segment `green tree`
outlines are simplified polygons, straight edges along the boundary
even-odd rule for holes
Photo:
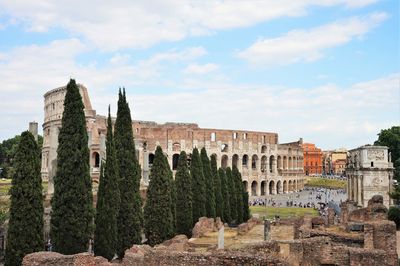
[[[227,182],[227,178],[225,170],[221,168],[218,169],[218,174],[221,180],[221,194],[223,198],[223,215],[222,220],[225,222],[231,222],[230,203],[230,197],[229,188]]]
[[[201,150],[201,156],[203,172],[206,188],[206,216],[212,218],[216,218],[215,201],[214,182],[212,173],[211,172],[210,160],[209,159],[205,148],[203,147]]]
[[[211,158],[211,171],[213,179],[214,189],[216,212],[216,217],[220,217],[223,221],[223,217],[224,201],[222,196],[221,187],[221,179],[218,173],[216,155],[212,153]]]
[[[96,256],[101,256],[111,260],[117,252],[117,238],[118,234],[117,225],[117,218],[119,210],[120,200],[120,195],[118,185],[118,170],[115,151],[115,147],[113,138],[111,117],[109,108],[107,128],[106,147],[106,161],[101,166],[100,184],[99,185],[96,213],[94,239],[94,252]]]
[[[146,236],[148,240],[148,244],[153,246],[162,242],[169,238],[173,233],[173,220],[171,206],[171,193],[170,188],[171,181],[169,176],[170,172],[169,164],[166,164],[166,159],[160,146],[158,146],[156,150],[154,159],[150,175],[149,185],[147,191],[147,197],[144,209],[144,228]]]
[[[197,222],[200,217],[206,216],[206,205],[205,200],[206,187],[204,179],[202,164],[199,153],[197,148],[194,148],[192,154],[191,164],[190,168],[192,184],[193,200],[192,205],[193,203],[193,225]]]
[[[225,173],[226,171],[226,181],[227,187],[229,191],[230,214],[230,216],[231,220],[228,222],[234,223],[232,222],[237,222],[238,216],[237,196],[236,189],[236,184],[235,179],[232,173],[231,167],[227,167]]]
[[[400,228],[400,208],[398,207],[393,206],[389,208],[388,215],[388,219],[395,222],[397,230],[399,230]]]
[[[375,141],[374,145],[387,146],[389,149],[390,154],[391,152],[391,159],[394,164],[395,170],[395,178],[399,183],[400,181],[400,126],[394,126],[388,129],[382,129],[380,133],[378,135],[378,140]]]
[[[243,192],[243,216],[244,222],[248,221],[251,217],[250,216],[251,211],[250,213],[249,200],[249,196],[248,192]]]
[[[117,116],[115,124],[115,144],[117,163],[119,176],[120,204],[117,221],[118,225],[118,246],[117,253],[120,258],[124,257],[124,252],[134,244],[141,244],[141,232],[143,220],[142,207],[142,202],[140,196],[140,189],[141,169],[137,158],[133,134],[130,109],[126,99],[125,88],[122,94],[119,90],[119,94]]]
[[[176,217],[176,192],[175,181],[173,178],[173,173],[170,167],[169,166],[168,160],[166,156],[164,156],[164,162],[168,169],[168,177],[170,181],[169,185],[169,189],[171,197],[171,204],[172,222],[172,226],[173,230],[171,231],[171,235],[168,237],[171,238],[174,236],[175,236],[176,230],[176,222],[177,224]]]
[[[192,193],[191,178],[187,163],[187,157],[186,152],[182,151],[179,157],[178,165],[175,177],[176,191],[176,216],[177,230],[176,230],[178,234],[185,234],[189,239],[192,234],[193,218],[192,197]]]
[[[243,210],[244,212],[243,197],[244,189],[241,175],[237,167],[233,166],[232,174],[233,180],[235,184],[236,201],[237,213],[237,221],[235,221],[239,224],[243,223],[244,219]]]
[[[27,254],[43,250],[44,241],[43,236],[43,216],[42,189],[40,169],[40,160],[39,156],[40,152],[38,146],[30,132],[27,131],[22,133],[20,141],[16,151],[14,164],[15,166],[15,173],[10,191],[11,198],[9,226],[7,237],[7,242],[5,258],[5,265],[21,265],[23,257]]]
[[[54,247],[54,251],[64,254],[74,254],[87,251],[89,239],[93,231],[93,220],[94,212],[93,208],[92,181],[90,176],[88,139],[83,102],[77,86],[75,80],[71,79],[67,86],[64,104],[64,110],[62,120],[62,127],[60,131],[58,139],[57,162],[57,170],[54,180],[54,195],[52,199],[52,204],[51,229],[50,233],[52,242]]]

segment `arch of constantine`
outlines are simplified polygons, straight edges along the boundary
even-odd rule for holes
[[[217,166],[224,168],[236,165],[241,173],[244,185],[251,198],[273,194],[282,194],[297,191],[303,188],[303,151],[301,147],[302,139],[292,143],[278,144],[278,133],[248,131],[244,130],[224,130],[200,128],[197,124],[189,123],[171,123],[159,124],[155,122],[134,120],[132,124],[137,152],[142,171],[141,187],[145,188],[148,184],[150,171],[156,146],[160,145],[168,158],[171,169],[175,172],[180,151],[186,151],[189,161],[194,147],[200,148],[205,147],[208,155],[215,154],[217,158]],[[47,92],[44,96],[44,112],[42,162],[42,178],[49,181],[49,194],[53,193],[52,181],[56,171],[57,159],[58,134],[61,127],[61,121],[66,87],[60,87]],[[90,170],[93,181],[97,181],[100,173],[100,164],[105,157],[106,117],[96,114],[91,105],[87,89],[83,86],[79,85],[80,92],[84,103],[87,129],[89,138],[90,158]]]

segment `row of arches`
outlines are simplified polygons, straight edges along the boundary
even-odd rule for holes
[[[248,181],[244,180],[243,185],[245,189],[249,194],[251,196],[259,196],[279,194],[284,194],[294,192],[299,190],[303,188],[303,180],[298,180],[272,180],[266,181],[264,180],[259,183],[255,180],[251,182],[250,187],[249,186]]]

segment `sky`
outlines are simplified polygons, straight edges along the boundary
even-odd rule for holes
[[[134,119],[160,122],[193,122],[204,128],[255,130],[279,133],[279,143],[296,141],[300,138],[325,150],[343,147],[350,149],[369,143],[373,143],[381,129],[400,124],[399,15],[399,0],[275,0],[189,1],[179,0],[99,1],[0,0],[0,141],[9,138],[26,130],[31,120],[43,124],[44,93],[54,88],[66,85],[71,77],[87,87],[93,107],[99,114],[106,115],[109,103],[115,116],[118,90],[124,86]]]

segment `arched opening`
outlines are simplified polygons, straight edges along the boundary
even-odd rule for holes
[[[261,161],[261,172],[265,172],[267,169],[267,156],[263,155],[265,156],[262,156]]]
[[[288,184],[288,188],[289,192],[292,192],[293,190],[293,185],[292,180],[289,180]]]
[[[248,166],[248,156],[246,153],[244,156],[243,154],[242,163],[242,167],[247,168]]]
[[[234,154],[232,158],[232,166],[234,166],[238,167],[239,156],[236,154]]]
[[[261,148],[261,153],[266,153],[267,151],[267,146],[265,145],[264,144]]]
[[[96,168],[100,167],[100,156],[98,152],[94,152],[93,155],[93,161],[94,165],[92,165]]]
[[[228,144],[222,144],[221,147],[221,152],[228,152]]]
[[[285,171],[288,167],[287,168],[288,161],[287,163],[287,158],[285,155],[283,158],[283,168]]]
[[[288,161],[289,163],[288,164],[288,168],[289,170],[293,169],[292,161],[293,163],[292,158],[293,157],[289,157]]]
[[[172,150],[176,152],[179,152],[181,148],[181,147],[180,143],[175,142],[174,144],[173,142]]]
[[[283,181],[283,192],[286,193],[288,192],[288,183],[285,179],[285,181]]]
[[[274,194],[274,188],[275,184],[273,180],[272,179],[269,183],[269,193],[270,195]]]
[[[251,195],[253,196],[257,196],[257,185],[258,185],[256,181],[253,181],[251,185],[252,192]]]
[[[278,156],[277,157],[277,167],[278,169],[282,169],[282,159],[280,155]]]
[[[281,194],[282,190],[282,184],[280,180],[279,181],[278,179],[276,188],[277,194]]]
[[[253,155],[252,158],[252,169],[255,170],[257,169],[257,165],[258,157],[257,155]]]
[[[275,158],[273,155],[271,155],[269,161],[269,169],[270,173],[273,173],[274,172]]]
[[[214,132],[212,133],[211,134],[210,138],[212,142],[215,142],[216,140],[216,133]]]
[[[221,167],[224,169],[226,169],[228,165],[228,157],[227,155],[223,155],[221,159]]]
[[[173,154],[172,159],[172,169],[175,170],[177,169],[178,165],[179,158],[179,154]]]
[[[243,183],[243,185],[245,192],[248,192],[248,183],[245,179],[242,183]]]
[[[262,181],[261,184],[261,195],[264,196],[266,192],[266,183],[265,185],[266,181]]]
[[[150,169],[152,167],[154,159],[154,154],[152,153],[151,152],[148,156],[148,162]]]

